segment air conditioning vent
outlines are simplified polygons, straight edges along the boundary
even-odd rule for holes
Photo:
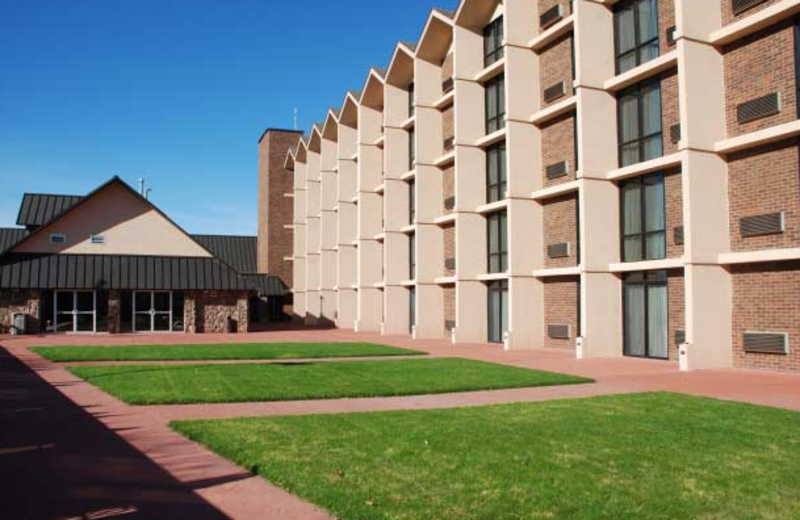
[[[565,258],[569,257],[571,252],[571,243],[559,243],[557,244],[552,244],[548,246],[548,257],[552,259]]]
[[[670,138],[672,144],[677,144],[680,142],[682,134],[681,133],[681,124],[677,124],[671,126],[669,130]]]
[[[552,339],[571,339],[571,325],[567,324],[548,324],[548,337]]]
[[[544,29],[552,25],[563,18],[563,9],[561,4],[557,4],[543,13],[540,17],[540,27]]]
[[[445,260],[445,268],[449,270],[455,270],[456,268],[456,259],[454,258],[449,258]]]
[[[683,329],[676,329],[675,332],[675,336],[674,340],[676,345],[681,345],[685,343],[686,343],[686,331]]]
[[[446,210],[453,210],[455,207],[455,201],[456,201],[455,197],[447,197],[444,202],[444,206]]]
[[[442,82],[442,87],[443,93],[446,94],[450,92],[454,89],[454,81],[452,77],[451,77]]]
[[[740,231],[742,237],[751,237],[774,234],[779,234],[785,232],[785,223],[784,212],[753,216],[740,219]]]
[[[667,42],[669,46],[674,46],[676,43],[675,34],[676,36],[676,30],[677,30],[676,26],[672,26],[667,29],[666,34],[667,38]]]
[[[566,83],[563,81],[561,81],[545,89],[543,94],[545,103],[549,103],[566,95]]]
[[[569,171],[569,161],[564,161],[549,165],[546,168],[546,175],[547,179],[552,180],[562,177],[567,175]]]
[[[767,0],[732,0],[731,2],[734,15],[737,15],[757,5],[765,2]]]
[[[739,124],[743,124],[780,113],[780,97],[779,93],[773,93],[738,105],[737,108],[737,120]]]
[[[685,241],[684,232],[684,226],[678,226],[673,229],[673,237],[675,245],[684,245]]]
[[[449,151],[453,149],[454,148],[454,144],[455,142],[454,137],[449,137],[443,141],[443,146],[445,151]]]
[[[784,333],[766,333],[744,332],[743,343],[745,352],[749,353],[772,354],[785,355],[789,353],[788,344],[788,334]]]

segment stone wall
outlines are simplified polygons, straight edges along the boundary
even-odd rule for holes
[[[39,291],[35,290],[2,290],[0,293],[0,334],[10,333],[14,314],[19,313],[24,313],[28,316],[27,321],[28,331],[32,333],[38,333],[40,329],[40,318],[41,296]]]
[[[235,321],[235,330],[240,333],[247,333],[249,321],[248,294],[244,291],[238,292],[220,291],[194,291],[186,293],[184,310],[185,328],[188,333],[222,333],[226,331],[226,323],[229,317]]]

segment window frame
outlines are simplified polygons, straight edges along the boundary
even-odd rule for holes
[[[505,81],[504,74],[501,74],[487,81],[484,85],[485,117],[485,130],[488,135],[505,128],[506,105],[505,94]],[[496,102],[494,106],[490,104],[490,90],[496,90],[495,96]],[[491,109],[494,109],[495,113],[490,116]]]
[[[650,79],[645,80],[624,89],[617,94],[617,116],[618,166],[624,167],[654,159],[664,155],[663,98],[662,81],[660,75]],[[645,88],[656,85],[658,91],[660,111],[658,115],[659,119],[658,131],[647,135],[642,135],[645,124],[643,105],[643,95]],[[637,137],[628,141],[623,141],[622,105],[621,100],[635,92],[637,104]],[[654,137],[660,137],[661,153],[655,157],[646,158],[644,143]],[[623,148],[638,142],[638,160],[632,163],[624,164]]]
[[[508,252],[507,211],[503,210],[486,215],[487,235],[487,274],[495,274],[506,273],[508,270]],[[491,246],[493,233],[497,233],[497,249],[493,251]]]
[[[620,205],[620,257],[623,263],[646,261],[662,260],[668,257],[667,223],[666,190],[666,175],[663,171],[636,177],[620,182],[619,187]],[[646,180],[658,179],[662,187],[662,197],[661,205],[663,209],[663,229],[651,231],[647,231],[647,220],[648,210],[646,200]],[[637,182],[640,194],[639,229],[638,233],[625,234],[624,186]],[[660,258],[649,258],[647,243],[648,237],[662,235],[664,256]],[[637,259],[629,260],[626,255],[626,242],[628,238],[634,238],[638,236],[640,240],[641,256]]]
[[[501,201],[507,198],[506,194],[508,182],[507,167],[507,152],[506,141],[501,142],[491,146],[486,149],[486,200],[487,204]],[[491,182],[490,171],[490,167],[493,163],[497,167],[498,175],[498,180],[495,184]]]
[[[62,245],[67,243],[67,237],[66,233],[49,233],[49,243],[52,244]]]
[[[624,0],[614,5],[614,16],[613,20],[614,34],[614,48],[615,74],[618,75],[655,59],[661,55],[660,42],[660,34],[658,6],[658,0]],[[633,10],[634,26],[634,47],[622,54],[620,53],[619,42],[617,36],[618,26],[618,14],[632,6]],[[643,42],[641,39],[641,28],[639,24],[639,5],[644,2],[648,2],[653,4],[653,10],[655,21],[656,32],[655,37]],[[659,51],[656,56],[645,61],[642,61],[640,52],[644,49],[654,44]],[[632,54],[635,58],[635,65],[628,69],[622,70],[620,66],[620,60]]]
[[[502,15],[497,18],[489,22],[483,29],[483,49],[484,67],[488,67],[505,57],[504,48],[504,16]]]

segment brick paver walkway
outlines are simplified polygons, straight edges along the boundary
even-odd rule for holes
[[[327,514],[179,436],[167,427],[168,420],[181,419],[437,408],[586,397],[595,395],[665,390],[779,407],[800,411],[800,375],[738,370],[722,370],[681,373],[673,363],[628,359],[576,360],[571,352],[548,350],[506,352],[494,345],[453,346],[443,341],[421,341],[336,330],[274,332],[234,336],[204,335],[53,337],[0,338],[0,415],[11,428],[0,428],[0,486],[14,490],[13,499],[0,501],[0,518],[11,520],[92,518],[106,513],[133,519],[157,518],[301,520],[331,519]],[[41,359],[25,348],[32,345],[257,342],[278,341],[368,341],[428,351],[433,356],[455,356],[596,378],[597,384],[405,397],[266,403],[130,407],[69,374],[63,367]],[[43,486],[36,480],[47,477]]]

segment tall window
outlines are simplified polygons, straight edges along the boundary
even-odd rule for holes
[[[652,80],[635,85],[625,90],[618,95],[618,124],[619,156],[620,166],[626,166],[663,156],[662,104],[660,79]]]
[[[504,57],[503,39],[504,37],[503,20],[502,16],[493,21],[484,28],[484,66],[487,67]]]
[[[626,356],[660,359],[668,359],[669,355],[668,278],[666,271],[650,271],[627,274],[623,279],[624,352]]]
[[[416,213],[416,203],[415,184],[414,180],[408,183],[409,189],[409,225],[413,225],[415,223]]]
[[[411,287],[409,291],[409,318],[410,332],[413,333],[416,323],[416,287]]]
[[[508,267],[507,221],[507,214],[504,210],[488,215],[487,220],[488,256],[488,267],[489,273],[502,273],[507,271]]]
[[[416,244],[415,235],[411,234],[409,237],[409,280],[416,280]]]
[[[666,258],[666,218],[664,178],[663,174],[655,174],[628,180],[621,184],[621,202],[623,246],[623,261],[627,262],[647,260],[654,260]]]
[[[408,133],[409,135],[409,144],[408,167],[408,171],[414,170],[415,161],[416,157],[415,156],[415,129],[411,128]]]
[[[505,127],[505,105],[504,82],[504,75],[499,75],[486,83],[485,88],[486,120],[486,133],[490,134]]]
[[[408,118],[415,116],[415,87],[414,83],[410,83],[408,89]]]
[[[506,198],[505,194],[507,185],[506,164],[506,143],[502,142],[487,149],[486,153],[487,161],[486,169],[487,171],[487,203],[497,202]]]
[[[508,280],[490,282],[487,287],[488,291],[488,341],[494,343],[499,343],[503,342],[504,336],[508,329]]]
[[[658,19],[657,0],[626,0],[616,5],[614,9],[615,43],[616,73],[620,74],[657,57],[659,53]]]

